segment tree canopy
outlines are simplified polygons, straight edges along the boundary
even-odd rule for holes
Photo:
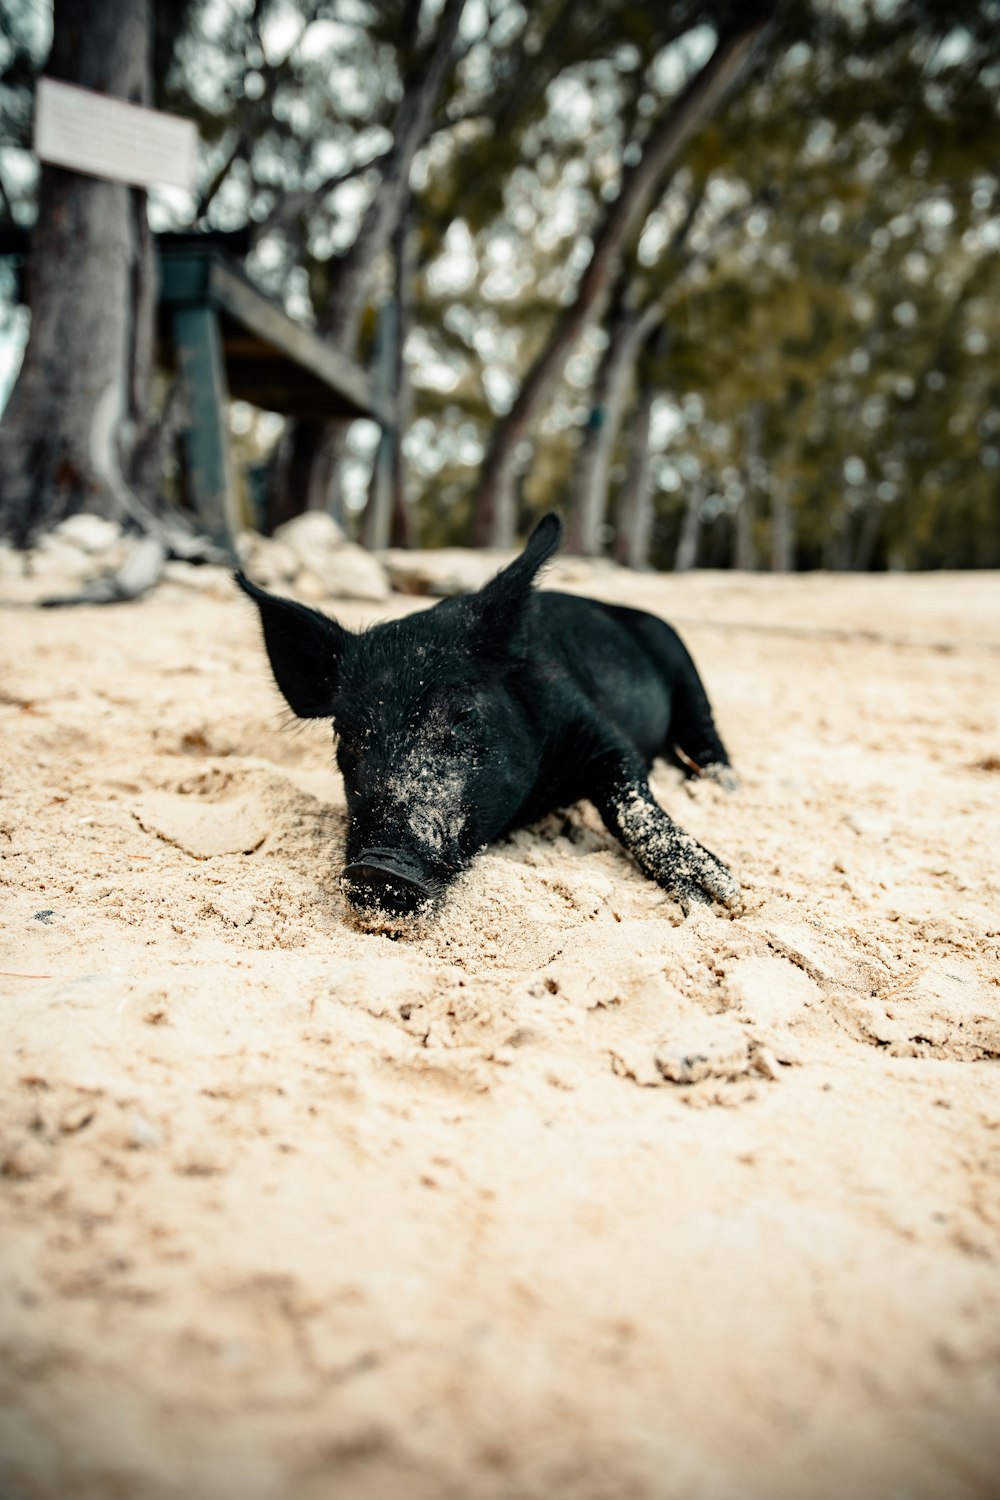
[[[247,230],[249,274],[291,311],[366,360],[374,357],[382,308],[401,308],[401,494],[416,537],[427,543],[469,542],[497,441],[588,282],[617,205],[738,32],[746,51],[673,152],[656,159],[644,198],[622,228],[603,284],[548,373],[543,393],[511,436],[512,522],[521,527],[553,504],[573,514],[593,451],[604,448],[586,551],[617,546],[616,528],[630,525],[625,481],[640,441],[652,508],[648,558],[659,567],[675,563],[685,525],[694,560],[715,565],[860,567],[1000,566],[1000,375],[996,363],[1000,229],[1000,2],[906,3],[882,0],[794,0],[772,5],[676,2],[636,7],[600,0],[191,0],[155,7],[152,68],[155,102],[196,120],[203,140],[197,198],[152,194],[153,226]],[[49,48],[45,14],[26,4],[7,8],[0,44],[0,216],[29,226],[35,210],[36,177],[29,151],[32,84]],[[377,433],[359,423],[338,453],[347,512],[364,508]],[[600,369],[617,350],[619,399],[609,405]],[[633,347],[616,349],[623,320],[634,329]],[[13,281],[0,281],[9,328]]]

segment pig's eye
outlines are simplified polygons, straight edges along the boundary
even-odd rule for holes
[[[473,705],[469,704],[455,706],[450,715],[450,719],[451,727],[456,729],[468,724],[475,718],[475,709]]]

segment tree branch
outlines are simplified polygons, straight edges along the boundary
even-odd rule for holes
[[[584,326],[603,311],[613,267],[623,247],[637,231],[656,188],[689,140],[710,116],[747,63],[754,46],[770,18],[771,7],[754,5],[731,32],[721,35],[713,55],[650,134],[639,161],[623,175],[621,188],[594,237],[592,257],[580,280],[575,297],[560,316],[546,344],[526,376],[511,410],[498,424],[482,472],[475,527],[476,545],[508,546],[513,535],[513,498],[511,480],[514,452],[564,366],[568,354]]]
[[[382,166],[392,155],[392,147],[363,161],[357,162],[339,172],[332,174],[315,185],[301,188],[281,196],[265,217],[253,226],[254,238],[271,229],[280,228],[289,223],[310,204],[322,199],[337,188],[373,167]]]
[[[354,352],[372,263],[384,250],[401,215],[409,188],[409,176],[415,154],[430,132],[437,101],[453,62],[453,46],[466,0],[446,0],[438,20],[431,56],[416,75],[420,80],[417,87],[404,91],[393,126],[393,144],[385,159],[381,188],[365,213],[355,241],[337,265],[332,295],[320,315],[320,326],[325,335],[335,339],[346,352]]]
[[[253,100],[243,99],[238,113],[237,134],[232,150],[200,197],[195,214],[197,220],[204,218],[237,161],[247,160],[257,137],[259,122],[268,115],[277,87],[290,73],[297,49],[310,25],[317,19],[320,7],[319,0],[315,0],[303,19],[303,25],[293,45],[280,61],[272,63],[265,60],[256,71],[263,79],[264,87],[260,96]],[[260,38],[260,20],[266,0],[255,0],[250,23],[251,35],[263,54],[263,47]]]

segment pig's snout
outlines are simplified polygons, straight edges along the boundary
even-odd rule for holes
[[[373,849],[364,851],[342,870],[341,884],[348,901],[357,908],[365,910],[383,910],[398,916],[416,913],[430,901],[433,891],[422,873],[407,857],[396,851]]]

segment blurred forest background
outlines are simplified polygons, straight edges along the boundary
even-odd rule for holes
[[[544,510],[562,509],[574,551],[657,568],[864,569],[1000,567],[1000,5],[994,0],[794,0],[773,4],[578,0],[102,0],[141,18],[149,103],[196,120],[201,138],[198,196],[153,189],[148,204],[153,229],[203,228],[237,234],[248,276],[289,311],[374,371],[394,416],[379,459],[392,476],[383,502],[370,487],[381,436],[374,423],[284,422],[237,404],[231,417],[249,513],[261,530],[305,507],[331,510],[370,544],[507,544]],[[5,0],[0,18],[0,221],[24,229],[34,224],[42,176],[30,151],[34,82],[52,46],[52,12],[40,0]],[[170,430],[170,391],[152,374],[119,438],[126,480],[155,507],[173,485],[170,446],[147,438]],[[10,388],[29,317],[17,305],[15,260],[0,259],[1,336]],[[61,490],[60,512],[89,506],[86,476],[47,455],[31,481]]]

